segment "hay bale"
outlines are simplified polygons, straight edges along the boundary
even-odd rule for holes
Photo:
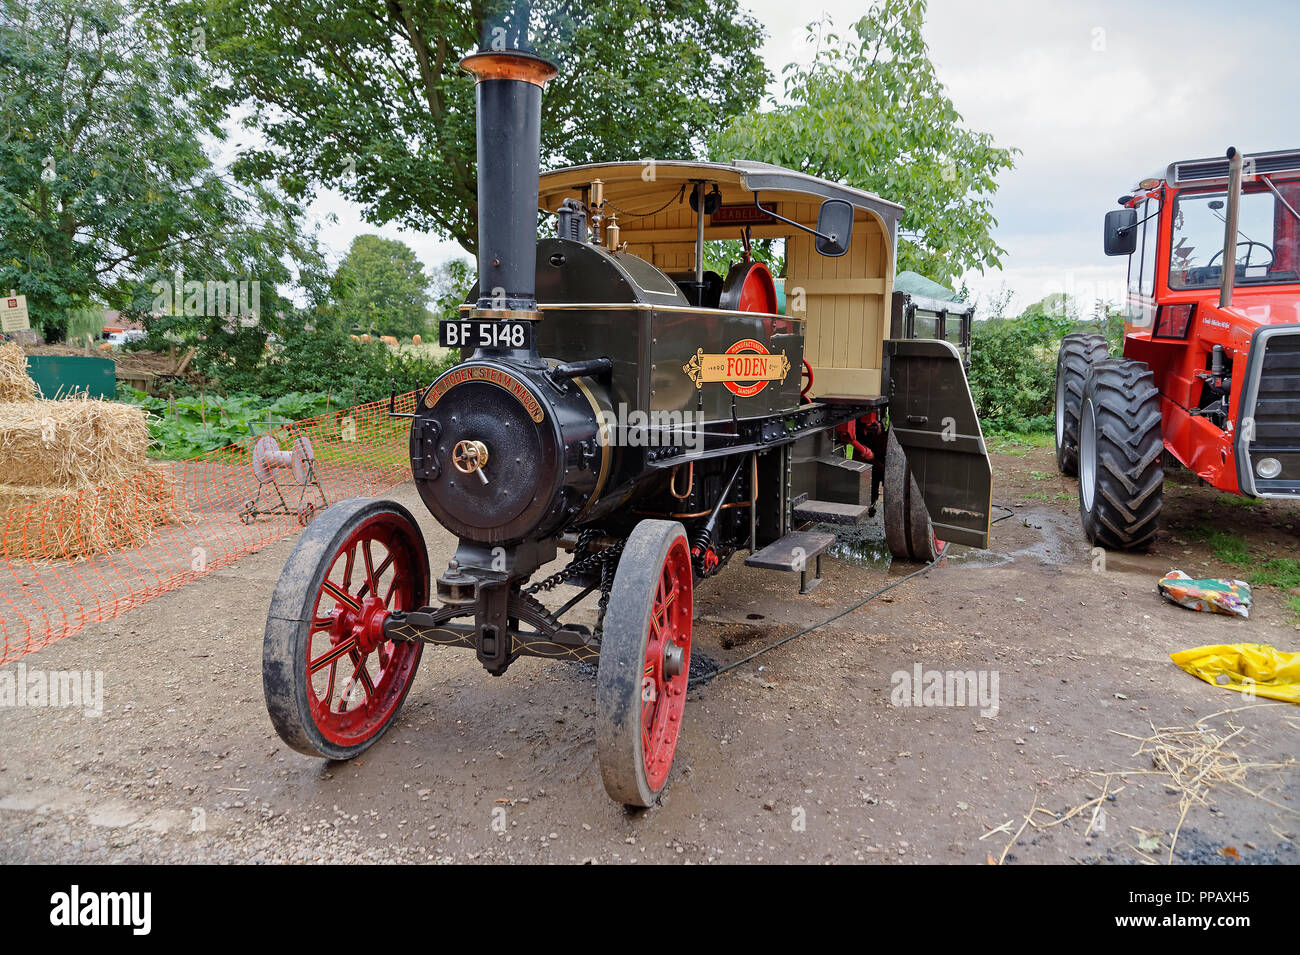
[[[35,386],[27,371],[27,356],[20,346],[14,343],[0,344],[0,402],[24,402],[33,400],[36,393]]]
[[[145,468],[150,436],[144,411],[134,406],[83,397],[56,401],[43,400],[11,402],[0,406],[0,484],[22,487],[62,488],[66,489],[110,484],[130,478]]]
[[[114,484],[73,491],[35,486],[0,486],[0,556],[12,559],[39,560],[84,558],[109,551],[146,544],[154,537],[154,527],[178,523],[187,518],[176,497],[176,482],[169,466],[152,464],[133,477]]]

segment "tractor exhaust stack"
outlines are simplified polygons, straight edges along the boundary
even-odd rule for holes
[[[1231,306],[1235,279],[1235,268],[1243,163],[1242,156],[1235,147],[1229,147],[1226,154],[1229,162],[1229,168],[1225,215],[1225,234],[1222,260],[1223,261],[1219,307],[1226,308]]]

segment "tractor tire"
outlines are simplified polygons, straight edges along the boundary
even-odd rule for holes
[[[1108,346],[1104,335],[1074,333],[1064,337],[1058,353],[1055,390],[1055,440],[1058,471],[1067,476],[1077,476],[1079,439],[1079,413],[1083,390],[1090,367],[1097,362],[1109,358]]]
[[[1119,358],[1093,363],[1083,389],[1079,420],[1079,484],[1080,512],[1085,534],[1094,545],[1121,550],[1146,549],[1157,535],[1162,502],[1164,444],[1159,394],[1147,363]]]

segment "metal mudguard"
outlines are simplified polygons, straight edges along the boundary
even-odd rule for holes
[[[887,362],[890,428],[903,448],[926,505],[935,533],[941,540],[983,548],[989,543],[992,484],[991,465],[959,351],[947,341],[926,339],[884,341]]]

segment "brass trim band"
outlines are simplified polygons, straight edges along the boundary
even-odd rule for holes
[[[504,320],[541,321],[543,316],[540,311],[532,310],[506,309],[481,309],[466,305],[461,305],[458,310],[463,313],[467,313],[469,319],[490,320]]]

